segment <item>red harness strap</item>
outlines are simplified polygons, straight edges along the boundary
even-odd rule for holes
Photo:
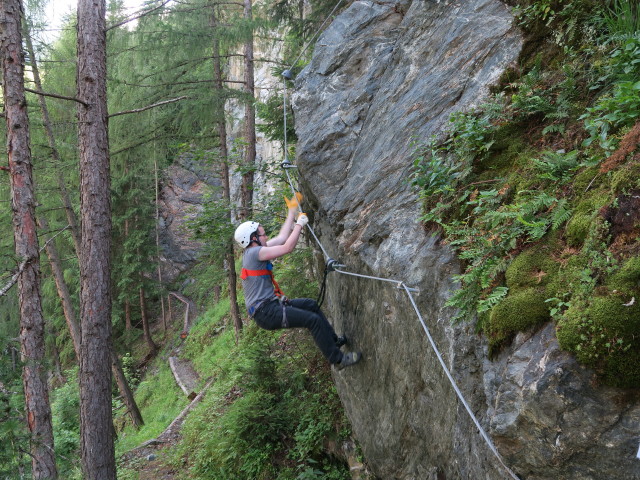
[[[245,279],[250,276],[270,276],[274,287],[274,291],[275,295],[279,297],[283,297],[284,295],[279,286],[273,275],[273,271],[268,269],[258,270],[250,270],[242,267],[241,272],[241,279]]]

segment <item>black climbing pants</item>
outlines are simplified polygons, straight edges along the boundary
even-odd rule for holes
[[[259,327],[269,330],[274,330],[284,328],[307,328],[311,333],[316,344],[328,361],[333,364],[338,363],[342,360],[342,353],[336,345],[337,336],[315,300],[306,298],[290,299],[284,306],[286,318],[285,326],[283,323],[283,306],[277,299],[263,305],[254,313],[254,318]]]

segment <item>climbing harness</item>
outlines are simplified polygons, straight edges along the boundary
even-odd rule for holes
[[[436,344],[431,335],[427,325],[422,316],[413,297],[412,293],[419,293],[418,289],[409,287],[403,282],[398,280],[359,274],[345,270],[345,265],[340,264],[329,256],[326,250],[309,224],[305,225],[321,250],[326,260],[322,284],[318,300],[319,306],[324,300],[326,289],[326,281],[328,273],[334,271],[341,274],[379,281],[394,283],[397,288],[405,291],[416,313],[431,346],[438,360],[457,396],[491,451],[495,456],[500,464],[513,480],[520,480],[518,476],[509,468],[475,415],[453,378]],[[291,70],[285,70],[283,74],[284,92],[284,123],[285,127],[284,142],[284,160],[281,165],[286,174],[289,185],[293,194],[296,192],[289,172],[290,168],[297,168],[288,159],[287,153],[286,120],[286,80],[291,78]],[[297,208],[302,211],[299,203]],[[297,58],[293,65],[299,60]]]
[[[244,268],[241,269],[241,279],[244,280],[250,276],[269,276],[273,284],[274,288],[275,295],[278,297],[284,297],[284,295],[273,275],[273,266],[271,262],[267,262],[267,268],[259,270],[252,270]]]
[[[289,301],[280,288],[273,274],[273,265],[271,262],[267,262],[266,269],[256,270],[252,270],[244,268],[241,269],[241,279],[244,280],[248,277],[253,276],[269,276],[274,288],[274,296],[258,302],[247,309],[250,316],[253,317],[258,310],[267,304],[273,301],[278,301],[282,309],[282,328],[288,328],[289,326],[286,313],[286,307],[290,305]]]
[[[260,301],[248,308],[248,312],[250,316],[254,315],[256,311],[270,301],[284,299],[280,302],[286,301],[286,297],[280,288],[273,274],[273,265],[271,262],[267,262],[266,269],[254,270],[242,268],[240,277],[243,280],[251,276],[269,276],[274,288],[275,297]]]

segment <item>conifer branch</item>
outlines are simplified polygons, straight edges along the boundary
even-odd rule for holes
[[[136,12],[133,16],[126,18],[120,22],[117,23],[106,28],[106,31],[119,27],[127,23],[141,18],[154,12],[155,11],[160,9],[170,2],[172,0],[164,0],[161,4],[148,10],[143,10]]]
[[[17,272],[12,276],[10,280],[0,291],[0,297],[3,296],[16,284],[19,277],[31,259],[27,258],[19,266]]]
[[[73,97],[69,97],[61,95],[34,90],[26,87],[23,89],[28,92],[47,97],[49,97],[77,102],[81,104],[87,108],[89,104],[77,98]]]
[[[138,113],[160,106],[167,104],[176,102],[188,98],[187,96],[183,96],[168,100],[160,102],[137,109],[123,111],[108,115],[108,118],[127,114]]]

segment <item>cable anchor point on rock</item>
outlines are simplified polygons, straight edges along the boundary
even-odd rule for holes
[[[281,164],[281,167],[285,169],[296,168],[297,168],[297,166],[291,163],[287,157],[286,156],[284,160]]]
[[[331,272],[336,270],[338,268],[342,268],[346,266],[341,264],[336,260],[329,257],[325,265],[325,268],[327,272]]]
[[[289,69],[282,71],[282,75],[285,79],[289,80],[292,80],[294,77],[293,72]]]

